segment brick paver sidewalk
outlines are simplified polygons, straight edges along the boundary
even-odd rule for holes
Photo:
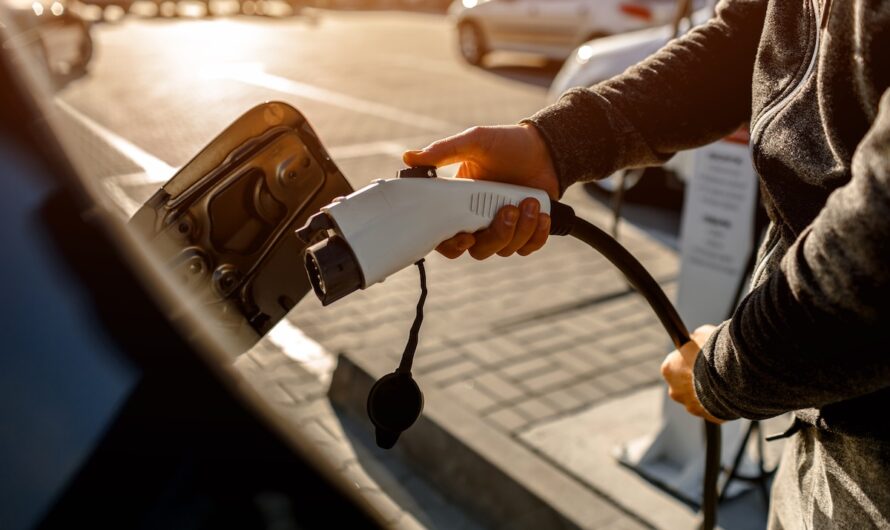
[[[481,263],[466,257],[451,262],[434,254],[428,258],[429,297],[415,365],[420,385],[436,385],[500,429],[515,435],[533,426],[656,382],[659,378],[658,367],[668,348],[668,341],[650,309],[606,260],[576,241],[556,239],[541,252],[529,258],[492,259]],[[310,295],[289,316],[293,323],[331,352],[392,357],[394,369],[411,323],[419,290],[416,268],[410,267],[376,286],[324,308]],[[629,226],[623,230],[622,241],[669,291],[677,271],[676,254]],[[568,197],[581,215],[603,225],[607,212],[577,190]]]
[[[299,430],[334,466],[346,483],[355,487],[383,517],[389,528],[401,530],[430,529],[448,529],[481,530],[481,526],[446,499],[432,486],[402,462],[394,454],[371,450],[372,440],[363,427],[338,414],[327,397],[327,385],[266,338],[236,360],[234,366],[260,395],[264,396],[284,419]]]

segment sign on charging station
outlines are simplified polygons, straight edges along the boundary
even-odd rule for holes
[[[749,149],[747,131],[741,131],[726,139],[698,149],[693,154],[691,179],[686,186],[680,238],[681,264],[676,304],[681,317],[691,330],[703,324],[718,324],[728,316],[752,249],[755,211],[757,202],[758,184]],[[701,422],[665,396],[662,413],[662,424],[656,436],[633,441],[624,448],[622,460],[643,475],[674,493],[695,503],[700,502],[702,491],[704,437]],[[725,468],[730,466],[745,433],[744,425],[737,421],[722,425],[722,457]],[[743,462],[741,472],[757,471],[750,462]],[[732,495],[742,489],[736,484],[727,494]]]

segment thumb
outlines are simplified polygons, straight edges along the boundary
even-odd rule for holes
[[[461,133],[435,142],[421,150],[408,150],[403,155],[403,162],[409,166],[422,166],[422,165],[439,167],[461,162],[468,159],[479,150],[479,128],[472,128]]]

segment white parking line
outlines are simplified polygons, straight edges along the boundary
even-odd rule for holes
[[[136,173],[105,178],[101,182],[112,199],[128,218],[133,216],[140,207],[138,203],[127,194],[121,185],[134,185],[147,184],[152,182],[146,173]]]
[[[85,115],[60,98],[56,98],[55,102],[58,107],[74,118],[94,134],[107,143],[144,170],[150,182],[162,182],[168,180],[177,170],[165,162],[111,131]]]
[[[397,108],[387,105],[351,96],[342,93],[267,73],[260,68],[245,68],[234,65],[230,68],[214,68],[213,73],[218,77],[273,90],[312,100],[414,127],[434,131],[452,131],[458,129],[459,125]]]
[[[329,382],[336,365],[336,358],[319,344],[307,336],[297,327],[283,317],[267,335],[268,340],[277,346],[289,357],[299,362],[301,366],[314,375],[324,383]]]
[[[376,142],[372,142],[339,146],[334,147],[328,150],[329,154],[334,161],[381,155],[400,157],[406,148],[404,143],[393,141],[380,141]]]
[[[381,141],[337,146],[329,149],[328,153],[335,162],[358,158],[382,155],[391,156],[400,160],[407,149],[415,149],[426,146],[431,138],[427,135],[402,138],[389,141]],[[459,168],[459,163],[438,168],[438,176],[454,178]]]
[[[108,129],[82,113],[60,98],[55,98],[55,105],[78,122],[144,171],[140,173],[126,174],[106,178],[101,181],[110,197],[116,204],[128,217],[133,215],[141,206],[128,195],[122,186],[133,186],[157,182],[165,182],[176,172],[175,168]]]
[[[177,169],[93,120],[63,100],[56,98],[55,102],[58,107],[143,170],[143,173],[137,173],[118,175],[103,179],[102,184],[119,208],[129,217],[140,207],[123,188],[165,182],[175,173]],[[428,144],[430,135],[419,135],[388,140],[335,146],[329,149],[329,153],[335,161],[382,155],[400,158],[406,149],[418,148]],[[444,169],[441,176],[453,176],[453,170]]]
[[[429,134],[397,138],[388,140],[342,145],[331,147],[328,151],[331,157],[335,162],[342,160],[382,155],[392,156],[400,159],[404,151],[410,149],[418,149],[424,147],[429,144],[432,139],[438,138],[438,136],[433,137]]]

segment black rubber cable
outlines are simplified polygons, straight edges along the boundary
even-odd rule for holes
[[[572,208],[554,200],[551,204],[551,235],[571,235],[585,243],[600,253],[623,273],[629,282],[646,300],[655,313],[677,349],[691,340],[689,332],[675,308],[659,285],[637,259],[612,237],[592,224],[576,216]],[[711,530],[716,526],[718,495],[718,483],[721,466],[720,458],[721,434],[719,425],[704,421],[706,448],[702,506],[703,520],[701,528]],[[395,373],[380,380],[375,386],[384,384],[389,377],[398,374],[410,375],[423,317],[423,308],[427,295],[425,267],[422,259],[416,263],[420,276],[421,295],[417,305],[415,318],[399,367]],[[419,414],[422,407],[422,399],[416,411],[411,411],[412,420],[400,427],[386,448],[392,447],[399,433],[410,426]],[[373,387],[369,399],[369,412],[375,425],[380,430],[372,412],[374,391]]]
[[[571,235],[587,244],[599,252],[625,275],[628,281],[646,300],[655,313],[677,349],[690,340],[689,332],[675,308],[657,282],[632,254],[605,232],[588,222],[576,216],[571,208],[555,201],[552,204],[551,215],[554,226],[550,232],[559,235]],[[701,508],[703,517],[701,528],[708,530],[715,528],[717,519],[718,491],[718,484],[721,467],[721,431],[719,425],[705,421],[704,426],[706,442],[705,467],[703,482],[703,495]]]
[[[674,345],[678,348],[690,340],[689,332],[673,305],[659,285],[633,255],[608,234],[585,220],[575,217],[575,222],[568,234],[586,243],[604,256],[624,274],[631,285],[643,296],[655,312],[671,339]]]

